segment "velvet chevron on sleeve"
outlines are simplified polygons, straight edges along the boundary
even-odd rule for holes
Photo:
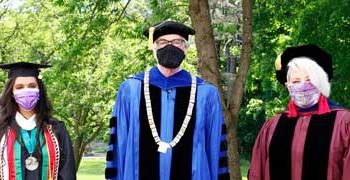
[[[107,153],[106,158],[107,163],[105,171],[105,178],[108,179],[116,179],[117,172],[116,163],[115,164],[116,158],[116,144],[117,140],[116,131],[115,133],[117,121],[116,117],[112,117],[110,120],[109,129],[110,127],[110,136],[108,144],[108,149]]]
[[[226,130],[224,123],[224,118],[222,112],[220,97],[218,90],[213,86],[210,85],[205,88],[206,90],[205,97],[208,99],[205,110],[204,108],[206,119],[206,124],[208,140],[207,149],[210,166],[211,175],[211,179],[228,179],[227,156]]]
[[[218,179],[221,180],[228,180],[230,179],[228,165],[228,158],[227,154],[228,146],[226,138],[226,126],[223,122],[222,129],[222,130],[220,142],[220,148],[219,165],[219,174]]]

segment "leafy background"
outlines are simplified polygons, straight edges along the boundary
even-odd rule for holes
[[[124,0],[25,0],[0,0],[0,63],[23,61],[50,64],[54,66],[42,72],[54,109],[54,114],[56,118],[65,122],[71,136],[78,162],[89,144],[94,141],[107,141],[108,133],[108,123],[119,84],[129,76],[156,64],[151,52],[147,50],[147,40],[141,33],[150,25],[165,19],[173,19],[190,25],[191,21],[188,15],[188,0],[140,0],[136,1]],[[332,93],[331,98],[350,109],[350,78],[350,1],[346,0],[254,0],[253,5],[253,51],[251,57],[251,63],[238,125],[238,135],[241,155],[246,159],[250,159],[250,152],[256,136],[262,124],[277,112],[283,110],[288,100],[288,95],[284,87],[278,84],[274,75],[274,60],[287,46],[315,43],[333,55],[335,73],[332,82]],[[210,0],[211,17],[220,63],[222,81],[227,83],[232,80],[227,78],[227,73],[235,73],[239,64],[239,55],[242,39],[242,12],[240,0]],[[194,40],[190,39],[190,46],[184,68],[196,73],[197,61]],[[0,73],[0,87],[3,87],[7,73]],[[228,96],[230,87],[226,87]]]

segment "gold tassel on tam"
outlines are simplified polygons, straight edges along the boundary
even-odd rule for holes
[[[150,27],[149,30],[148,45],[149,50],[152,50],[153,48],[153,36],[154,38],[153,34],[154,36],[155,27]]]
[[[278,71],[282,69],[281,59],[281,55],[283,54],[279,54],[275,61],[275,69]]]

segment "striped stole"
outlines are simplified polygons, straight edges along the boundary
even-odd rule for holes
[[[22,162],[22,147],[16,139],[16,132],[12,129],[8,129],[8,131],[2,138],[0,142],[0,177],[1,180],[10,180],[23,179],[22,165],[24,165],[24,162]],[[45,141],[45,144],[41,146],[42,160],[39,164],[42,170],[41,180],[58,180],[58,172],[60,156],[59,144],[57,139],[52,130],[52,126],[50,124],[44,131],[43,137],[42,134],[39,139],[41,144]]]

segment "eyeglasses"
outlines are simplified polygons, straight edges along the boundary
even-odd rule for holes
[[[182,39],[174,39],[170,41],[165,39],[160,39],[155,42],[158,48],[162,48],[169,44],[173,44],[172,45],[177,47],[181,47],[185,45],[186,41]]]

